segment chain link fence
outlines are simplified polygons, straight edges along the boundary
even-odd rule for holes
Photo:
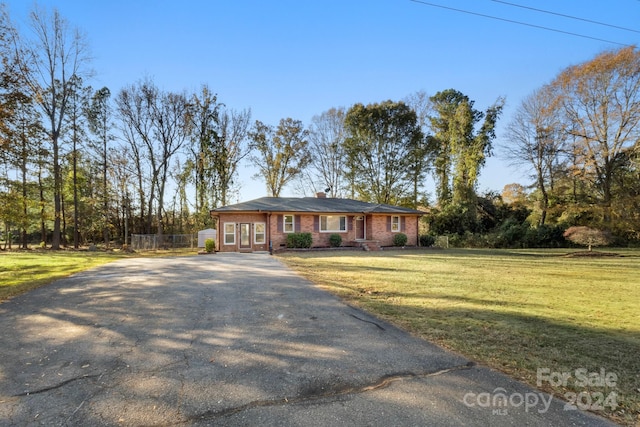
[[[135,251],[156,250],[187,249],[195,249],[197,244],[197,234],[170,234],[158,236],[157,234],[133,234],[131,237],[131,249]]]
[[[432,246],[440,248],[447,249],[449,248],[449,240],[448,236],[437,236],[435,239],[434,245]]]

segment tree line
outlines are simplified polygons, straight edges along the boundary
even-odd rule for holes
[[[308,126],[293,118],[282,118],[276,127],[251,118],[251,109],[235,110],[228,108],[206,83],[195,93],[164,91],[147,77],[111,93],[110,88],[93,88],[85,38],[55,10],[51,12],[35,7],[29,16],[33,37],[27,39],[12,23],[4,8],[1,15],[0,134],[0,217],[6,234],[15,233],[20,246],[36,241],[56,247],[99,242],[126,244],[131,234],[167,234],[190,233],[212,225],[208,210],[233,202],[240,189],[238,169],[245,162],[253,164],[268,196],[279,196],[286,186],[305,196],[324,190],[331,197],[343,197],[427,209],[426,221],[432,234],[450,234],[492,245],[522,242],[528,234],[586,224],[609,229],[627,241],[640,240],[640,181],[638,159],[640,108],[639,85],[640,55],[633,46],[605,53],[583,64],[565,69],[556,79],[524,100],[509,124],[505,152],[518,168],[525,168],[532,173],[532,186],[511,185],[501,194],[477,194],[477,181],[487,158],[493,154],[497,123],[505,106],[502,97],[483,110],[476,109],[473,99],[452,88],[430,96],[421,90],[401,100],[332,108],[314,117]],[[436,184],[432,202],[425,185],[430,178]]]

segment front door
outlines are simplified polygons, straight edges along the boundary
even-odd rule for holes
[[[247,223],[241,223],[240,226],[240,248],[242,249],[246,249],[251,248],[251,234],[250,230],[251,228],[251,224]]]
[[[357,216],[355,219],[355,236],[356,240],[365,240],[365,220],[364,216]]]

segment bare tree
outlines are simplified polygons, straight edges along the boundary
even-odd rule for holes
[[[158,236],[162,236],[164,228],[164,200],[172,159],[184,145],[188,137],[187,109],[188,105],[185,94],[169,92],[161,94],[156,103],[152,105],[152,114],[156,144],[149,147],[149,157],[157,157],[156,165],[157,169],[155,184],[157,188],[158,200],[157,212]]]
[[[416,143],[416,151],[421,154],[413,157],[414,164],[411,165],[413,185],[413,197],[416,208],[420,204],[419,195],[423,188],[426,177],[430,171],[435,157],[435,153],[433,149],[430,122],[429,118],[433,113],[433,106],[430,96],[424,91],[419,91],[406,97],[405,102],[408,106],[414,110],[417,119],[417,123],[421,130],[423,136],[422,140]],[[421,201],[426,204],[426,200]]]
[[[311,156],[310,167],[304,175],[302,187],[311,189],[313,193],[328,190],[328,197],[342,197],[347,194],[345,171],[346,169],[345,160],[344,143],[346,136],[344,122],[346,111],[342,108],[332,108],[313,118],[309,130],[309,149]]]
[[[154,206],[158,236],[162,236],[164,224],[164,199],[172,158],[183,146],[187,140],[189,132],[186,95],[179,93],[163,93],[149,80],[121,90],[116,101],[118,113],[122,121],[123,133],[133,152],[138,176],[138,191],[142,202],[146,198],[147,229],[151,231]],[[146,189],[150,189],[149,194],[145,194]],[[148,167],[143,164],[146,159]]]
[[[237,176],[238,166],[243,159],[248,156],[250,152],[247,142],[250,125],[251,110],[229,110],[223,109],[219,118],[219,123],[220,129],[215,150],[214,163],[213,168],[217,183],[214,193],[215,199],[214,207],[219,203],[223,206],[228,203],[230,194],[234,189],[233,183]]]
[[[540,194],[540,201],[539,206],[541,214],[539,221],[539,226],[545,224],[549,203],[549,191],[553,189],[553,180],[561,155],[564,150],[565,139],[564,124],[562,120],[562,114],[558,112],[554,102],[555,96],[552,87],[547,85],[539,89],[524,99],[516,111],[507,129],[507,136],[509,143],[503,147],[507,158],[515,165],[526,165],[533,169],[537,188]]]
[[[130,149],[134,167],[133,172],[135,177],[137,198],[139,202],[139,216],[141,223],[139,229],[145,233],[151,233],[151,223],[152,207],[155,200],[155,187],[153,183],[154,177],[152,172],[154,159],[152,158],[146,161],[144,147],[150,147],[153,129],[149,105],[149,96],[153,96],[150,90],[141,90],[146,83],[136,85],[131,85],[120,90],[116,99],[116,109],[122,137]]]
[[[46,119],[52,154],[52,163],[54,182],[54,226],[52,240],[52,249],[59,249],[61,244],[62,188],[62,181],[60,159],[60,142],[63,120],[67,112],[73,77],[87,77],[90,73],[88,69],[89,58],[85,38],[77,28],[70,28],[69,24],[55,8],[51,14],[36,6],[30,14],[31,27],[34,33],[34,39],[18,44],[23,64],[23,75],[34,98],[39,105]]]

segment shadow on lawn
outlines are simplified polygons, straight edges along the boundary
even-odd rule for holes
[[[523,380],[536,387],[538,368],[548,368],[550,372],[571,373],[572,377],[566,383],[555,387],[546,382],[538,387],[561,398],[567,391],[594,393],[602,392],[606,396],[613,391],[619,396],[616,409],[607,411],[619,421],[631,423],[640,421],[640,339],[640,331],[612,330],[578,325],[568,320],[556,320],[514,312],[504,312],[493,309],[504,305],[497,301],[449,295],[421,294],[424,299],[433,300],[430,304],[411,302],[416,300],[416,293],[380,292],[354,292],[353,288],[333,283],[325,288],[343,296],[346,300],[407,330],[412,333]],[[615,387],[583,386],[575,376],[575,370],[585,368],[590,374],[600,373],[602,368],[609,373],[615,373],[618,379]],[[451,301],[478,305],[484,308],[460,307],[451,307]],[[446,308],[438,307],[438,300],[446,300]]]

